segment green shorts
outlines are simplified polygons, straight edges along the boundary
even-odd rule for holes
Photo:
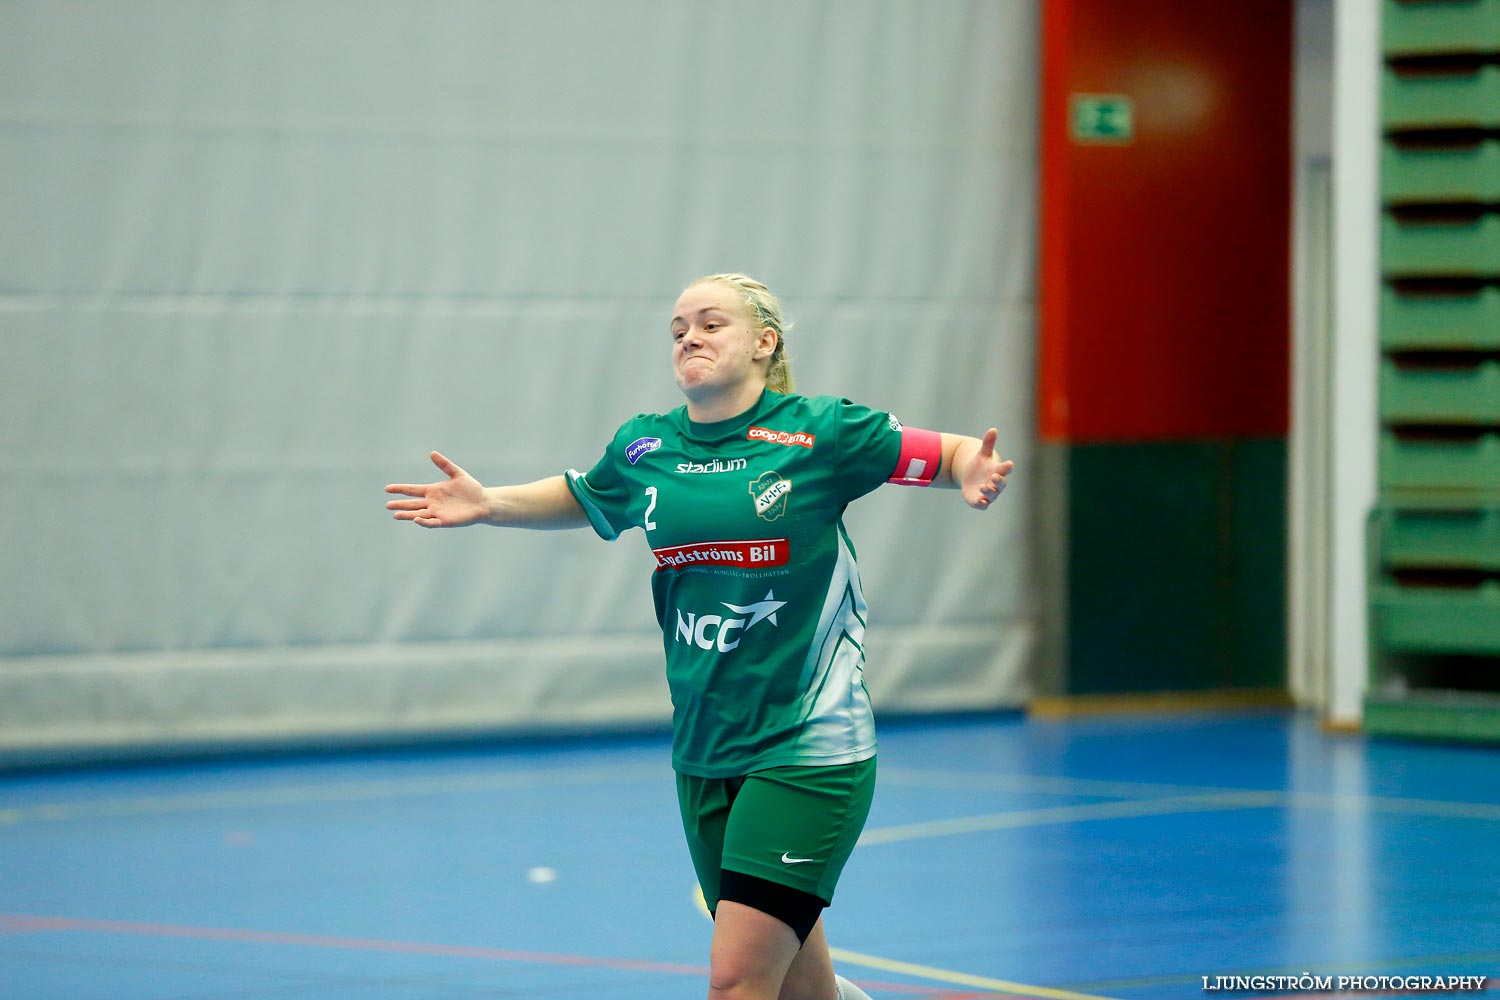
[[[876,773],[875,758],[856,763],[826,766],[780,766],[729,779],[677,775],[678,800],[690,853],[707,905],[712,912],[719,902],[721,871],[726,869],[792,887],[831,903],[838,878],[857,841],[871,808]]]

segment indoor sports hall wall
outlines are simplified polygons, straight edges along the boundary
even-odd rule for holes
[[[1289,353],[1294,4],[1184,5],[1173,0],[1044,0],[1042,95],[1039,462],[1048,471],[1043,503],[1064,513],[1048,524],[1058,636],[1048,635],[1044,686],[1051,695],[1108,697],[1166,691],[1284,700],[1286,683],[1286,519]],[[1132,123],[1126,136],[1100,135],[1080,123],[1079,101],[1089,94],[1129,99]]]
[[[701,273],[743,269],[776,288],[796,325],[788,339],[801,390],[851,396],[922,426],[978,433],[994,423],[1019,470],[1000,510],[973,515],[950,493],[885,488],[850,511],[873,611],[869,678],[879,709],[927,710],[1020,704],[1034,634],[1026,477],[1032,450],[1037,27],[1032,3],[988,2],[527,2],[57,3],[0,5],[0,475],[9,509],[0,529],[0,753],[14,760],[172,747],[665,723],[669,709],[648,589],[651,558],[638,535],[607,545],[588,533],[428,532],[388,519],[383,484],[436,478],[425,455],[439,448],[487,483],[524,481],[591,464],[623,418],[676,405],[666,320],[679,289]]]

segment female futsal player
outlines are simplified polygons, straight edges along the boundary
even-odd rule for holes
[[[395,518],[431,528],[483,523],[530,528],[591,527],[606,540],[642,527],[654,557],[653,590],[673,704],[673,762],[684,829],[703,895],[714,916],[709,997],[713,1000],[854,1000],[867,995],[834,973],[820,917],[868,815],[874,785],[876,742],[872,713],[862,674],[865,609],[854,551],[840,517],[848,503],[885,483],[959,488],[968,506],[985,511],[1002,491],[1012,464],[995,455],[995,428],[981,439],[904,427],[892,415],[835,398],[793,394],[779,303],[764,285],[740,274],[702,278],[682,292],[671,320],[674,374],[687,403],[665,414],[636,416],[620,428],[596,466],[524,485],[486,488],[443,455],[430,456],[446,480],[387,486]]]

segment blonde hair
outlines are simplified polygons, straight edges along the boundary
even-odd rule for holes
[[[791,324],[784,322],[780,304],[775,295],[762,283],[753,278],[737,273],[720,273],[697,279],[692,285],[713,282],[730,285],[742,293],[754,315],[759,317],[761,326],[773,330],[777,336],[777,342],[767,370],[767,388],[774,392],[789,395],[795,388],[785,344],[785,335]]]

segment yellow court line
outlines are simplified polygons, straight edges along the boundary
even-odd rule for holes
[[[973,975],[919,964],[886,959],[830,946],[829,953],[835,960],[886,971],[958,985],[973,987],[1019,996],[1043,998],[1047,1000],[1112,1000],[1106,997]]]
[[[1477,803],[1369,797],[1354,795],[1201,788],[1200,793],[996,813],[866,830],[857,843],[859,847],[937,837],[1066,823],[1211,811],[1289,806],[1321,808],[1363,807],[1398,813],[1500,820],[1500,806]],[[1110,1000],[1097,995],[1006,981],[829,947],[830,955],[841,962],[940,982],[1047,1000]],[[1095,787],[1091,793],[1072,788],[1062,794],[1117,794],[1122,783],[1088,783]],[[1127,786],[1134,795],[1176,786],[1149,786]],[[694,899],[701,914],[710,917],[700,889],[695,888]],[[906,772],[927,777],[943,772]],[[1099,785],[1112,785],[1112,792],[1100,792]],[[972,780],[963,787],[974,788]]]
[[[498,771],[438,778],[417,776],[407,778],[273,787],[41,804],[0,809],[0,825],[21,823],[133,817],[227,810],[357,802],[396,798],[501,791],[664,778],[671,773],[663,764]]]
[[[990,978],[924,965],[883,958],[830,946],[829,951],[832,958],[839,962],[946,983],[982,989],[1019,996],[1043,998],[1047,1000],[1112,1000],[1112,998]],[[695,885],[692,898],[699,914],[712,921],[701,887]]]

